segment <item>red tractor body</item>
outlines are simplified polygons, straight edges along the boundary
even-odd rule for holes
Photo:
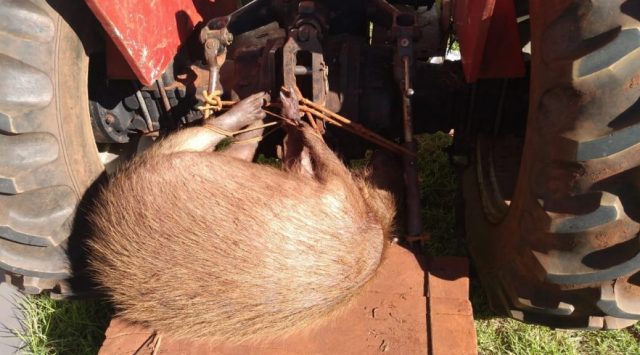
[[[87,3],[104,28],[110,40],[107,44],[107,68],[109,77],[113,79],[137,79],[145,85],[151,85],[158,76],[162,74],[182,46],[199,24],[215,17],[229,14],[237,8],[237,1],[219,0],[213,3],[208,0],[193,1],[183,0],[165,0],[160,3],[123,0],[87,0]],[[465,77],[468,82],[473,82],[480,78],[506,78],[524,76],[525,70],[513,0],[464,0],[455,2],[443,1],[442,22],[445,27],[449,25],[445,16],[453,13],[454,25],[459,41]]]

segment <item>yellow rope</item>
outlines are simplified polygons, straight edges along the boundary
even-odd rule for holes
[[[262,141],[264,137],[263,136],[260,136],[251,138],[247,139],[241,140],[236,140],[232,141],[232,144],[241,144],[256,143]]]
[[[415,153],[408,149],[378,135],[338,114],[327,109],[303,97],[297,87],[294,87],[302,104],[300,108],[306,115],[315,131],[321,134],[319,127],[315,124],[313,116],[319,117],[324,121],[346,129],[352,133],[397,153],[403,153],[415,157]],[[203,112],[204,119],[206,120],[215,112],[221,111],[226,106],[230,106],[236,103],[235,101],[223,101],[220,96],[222,92],[218,90],[214,90],[210,95],[206,89],[203,92],[204,105],[197,108]],[[232,137],[237,134],[266,127],[276,123],[273,123],[234,132],[227,131],[210,124],[205,124],[204,127],[224,136],[228,137]],[[297,125],[297,122],[267,110],[263,109],[266,114],[276,117],[290,124]],[[263,138],[258,137],[236,142],[249,142],[258,141]],[[278,106],[275,103],[271,106]]]
[[[196,107],[203,112],[204,119],[208,118],[215,112],[222,110],[223,106],[223,102],[220,96],[222,92],[218,90],[214,90],[210,95],[206,89],[203,92],[204,105]]]
[[[277,127],[264,134],[261,136],[251,138],[242,140],[236,140],[232,141],[232,144],[241,144],[256,143],[261,141],[268,136],[276,131],[279,127]]]
[[[204,119],[206,120],[214,113],[222,110],[224,105],[234,104],[237,102],[223,101],[220,96],[223,92],[216,90],[212,93],[210,95],[206,89],[202,93],[205,105],[196,107],[203,112]],[[239,134],[259,129],[261,129],[278,124],[277,122],[272,122],[254,127],[250,127],[233,132],[225,130],[212,124],[204,124],[203,127],[226,137],[233,137]],[[241,144],[261,141],[266,135],[263,136],[255,137],[243,140],[234,140],[233,144]],[[265,110],[263,111],[268,114],[284,119],[286,118]],[[267,133],[267,135],[273,132],[273,131]]]
[[[258,126],[254,127],[250,127],[233,132],[234,136],[235,135],[243,133],[248,132],[255,130],[272,126],[278,124],[278,122],[271,122]]]
[[[221,135],[231,138],[239,134],[261,129],[275,125],[280,124],[277,122],[270,122],[257,126],[253,127],[249,127],[233,132],[225,130],[216,126],[212,124],[206,124],[201,127],[203,127]],[[233,140],[231,144],[243,144],[255,142],[259,142],[265,137],[275,131],[275,129],[262,136],[255,137],[242,140]]]
[[[227,137],[232,137],[237,133],[235,132],[228,131],[211,124],[205,124],[201,127],[203,127],[214,132]]]

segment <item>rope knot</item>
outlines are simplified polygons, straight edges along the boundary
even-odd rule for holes
[[[204,89],[203,94],[204,105],[197,108],[203,112],[204,119],[208,118],[215,112],[221,111],[223,108],[223,102],[220,96],[222,92],[218,90],[214,90],[212,93],[208,93],[208,91]]]

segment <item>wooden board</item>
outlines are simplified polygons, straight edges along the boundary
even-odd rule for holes
[[[388,250],[386,257],[377,274],[365,290],[340,315],[301,334],[296,334],[283,339],[262,343],[246,345],[233,345],[200,343],[174,339],[168,334],[162,336],[156,354],[223,354],[227,355],[244,354],[359,354],[387,353],[392,354],[426,354],[428,349],[427,338],[427,322],[424,260],[418,258],[411,252],[397,245],[392,245]],[[106,333],[106,337],[100,353],[104,355],[125,354],[152,354],[157,342],[151,330],[132,324],[120,319],[113,319]]]

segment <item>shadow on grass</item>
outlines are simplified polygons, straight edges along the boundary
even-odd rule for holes
[[[430,256],[462,256],[469,257],[460,226],[456,226],[456,198],[460,192],[455,169],[450,163],[447,148],[452,144],[453,138],[448,134],[441,132],[417,136],[417,140],[419,144],[418,160],[420,189],[423,206],[423,217],[426,230],[431,234],[431,238],[425,247],[424,252]],[[475,319],[491,319],[500,316],[490,309],[483,289],[471,267],[470,283],[471,299]]]

